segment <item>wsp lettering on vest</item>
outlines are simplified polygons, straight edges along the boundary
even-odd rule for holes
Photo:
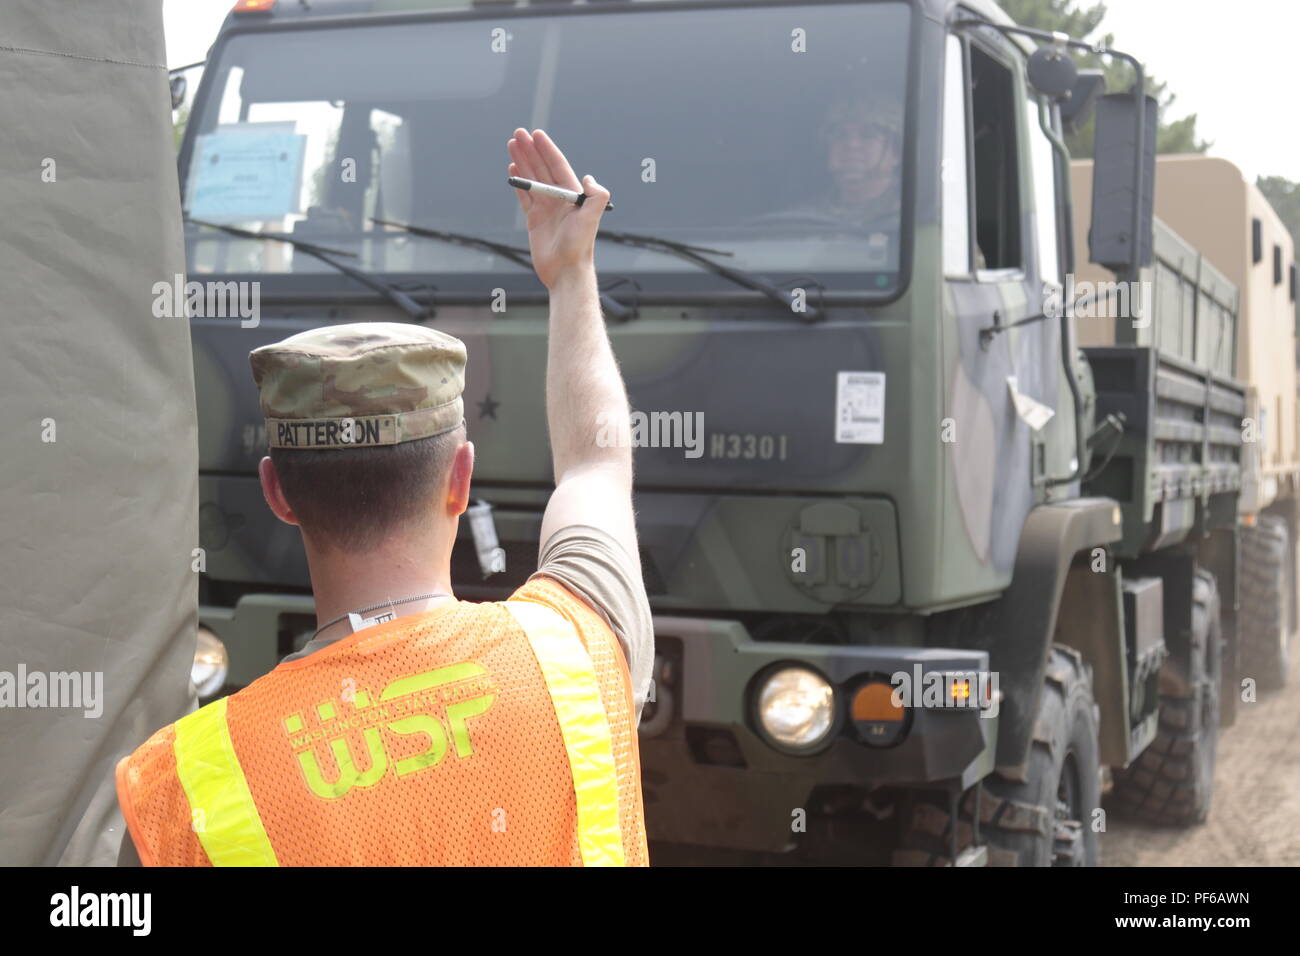
[[[303,712],[285,716],[281,721],[309,789],[319,798],[338,799],[356,787],[366,788],[383,781],[391,763],[379,728],[403,737],[414,736],[428,741],[424,751],[393,762],[394,780],[438,765],[447,754],[449,738],[459,759],[471,757],[474,752],[468,721],[485,713],[496,699],[497,685],[480,664],[465,662],[400,678],[388,684],[373,704],[367,691],[358,689],[351,702],[352,714],[340,714],[333,701],[321,701],[314,710],[320,725],[314,730],[305,725]],[[316,744],[327,742],[337,771],[333,780],[327,780],[316,754]],[[359,770],[352,751],[359,730],[367,770]],[[435,705],[444,706],[445,721],[428,712]]]
[[[151,894],[147,892],[123,893],[81,893],[78,885],[73,885],[68,893],[56,893],[51,898],[50,925],[56,927],[131,927],[134,936],[148,936],[151,931]]]

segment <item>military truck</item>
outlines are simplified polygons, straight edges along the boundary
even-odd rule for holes
[[[1300,423],[1297,412],[1296,310],[1294,244],[1287,229],[1258,188],[1246,181],[1238,167],[1225,159],[1194,155],[1170,155],[1157,158],[1155,211],[1194,247],[1178,251],[1177,260],[1188,275],[1199,274],[1221,289],[1225,279],[1239,290],[1235,376],[1248,384],[1242,491],[1239,501],[1241,521],[1241,614],[1237,646],[1225,648],[1225,658],[1239,658],[1241,675],[1251,677],[1260,688],[1276,690],[1284,686],[1289,673],[1291,641],[1297,627],[1297,544],[1300,528]],[[1155,327],[1156,345],[1176,350],[1186,339],[1189,302],[1173,325]],[[1091,203],[1091,160],[1072,163],[1073,200],[1077,208]],[[1104,321],[1078,319],[1080,341],[1087,345],[1112,344],[1113,325]],[[1115,277],[1091,262],[1080,267],[1078,276],[1085,281],[1105,282]],[[1075,225],[1076,244],[1087,242],[1082,222]]]
[[[1220,275],[1181,270],[1166,250],[1190,248],[1151,216],[1155,110],[1136,67],[1134,90],[1106,93],[1066,55],[1082,43],[1018,28],[989,0],[822,2],[393,3],[382,0],[241,0],[215,40],[179,156],[191,280],[258,292],[258,315],[197,315],[192,321],[201,424],[202,621],[211,654],[229,654],[228,684],[246,684],[304,641],[314,628],[307,567],[295,533],[264,508],[255,470],[266,443],[246,360],[251,348],[321,323],[403,319],[434,324],[468,343],[467,426],[477,449],[476,513],[452,562],[460,596],[500,600],[534,570],[542,510],[552,485],[543,406],[547,296],[528,266],[525,229],[504,178],[504,139],[515,126],[542,127],[615,194],[596,250],[604,307],[634,408],[640,555],[657,627],[655,684],[640,736],[648,830],[659,859],[821,859],[918,864],[1096,864],[1105,823],[1103,767],[1113,775],[1115,806],[1176,825],[1204,819],[1210,805],[1225,642],[1235,647],[1245,386],[1234,379],[1238,291]],[[1074,317],[1088,302],[1119,306],[1121,295],[1072,295],[1077,260],[1064,130],[1096,109],[1099,165],[1087,255],[1136,289],[1114,322],[1114,343],[1080,350]],[[1143,330],[1189,307],[1190,346],[1151,340]],[[1132,306],[1149,274],[1158,274],[1150,305]]]

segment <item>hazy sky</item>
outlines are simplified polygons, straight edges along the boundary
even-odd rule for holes
[[[1296,44],[1300,34],[1300,3],[1295,0],[1110,0],[1100,32],[1113,32],[1117,48],[1136,56],[1178,96],[1170,115],[1175,119],[1194,111],[1198,116],[1197,129],[1201,138],[1212,141],[1210,153],[1236,163],[1252,181],[1256,175],[1278,175],[1300,181],[1300,129],[1293,120],[1293,93],[1297,86]]]
[[[1300,34],[1300,0],[1109,0],[1101,32],[1114,32],[1117,47],[1136,56],[1178,96],[1171,118],[1197,112],[1199,136],[1213,142],[1210,153],[1235,162],[1252,181],[1256,175],[1278,175],[1300,181],[1300,125],[1292,121],[1291,95],[1296,86],[1296,44]],[[233,0],[164,0],[169,65],[176,66],[202,60]]]

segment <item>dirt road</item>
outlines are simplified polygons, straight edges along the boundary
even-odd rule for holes
[[[1292,690],[1262,695],[1256,703],[1239,705],[1236,725],[1220,733],[1214,797],[1209,819],[1201,826],[1188,829],[1163,829],[1120,820],[1111,812],[1102,845],[1103,865],[1121,866],[1300,865],[1300,693]]]

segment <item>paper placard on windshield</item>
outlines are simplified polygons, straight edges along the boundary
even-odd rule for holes
[[[879,444],[883,442],[886,377],[884,372],[843,372],[837,372],[836,431],[836,443]]]
[[[298,212],[306,136],[294,133],[294,123],[234,123],[220,126],[215,131],[198,137],[192,162],[193,168],[187,205],[189,215],[195,218],[226,222],[273,220]]]

